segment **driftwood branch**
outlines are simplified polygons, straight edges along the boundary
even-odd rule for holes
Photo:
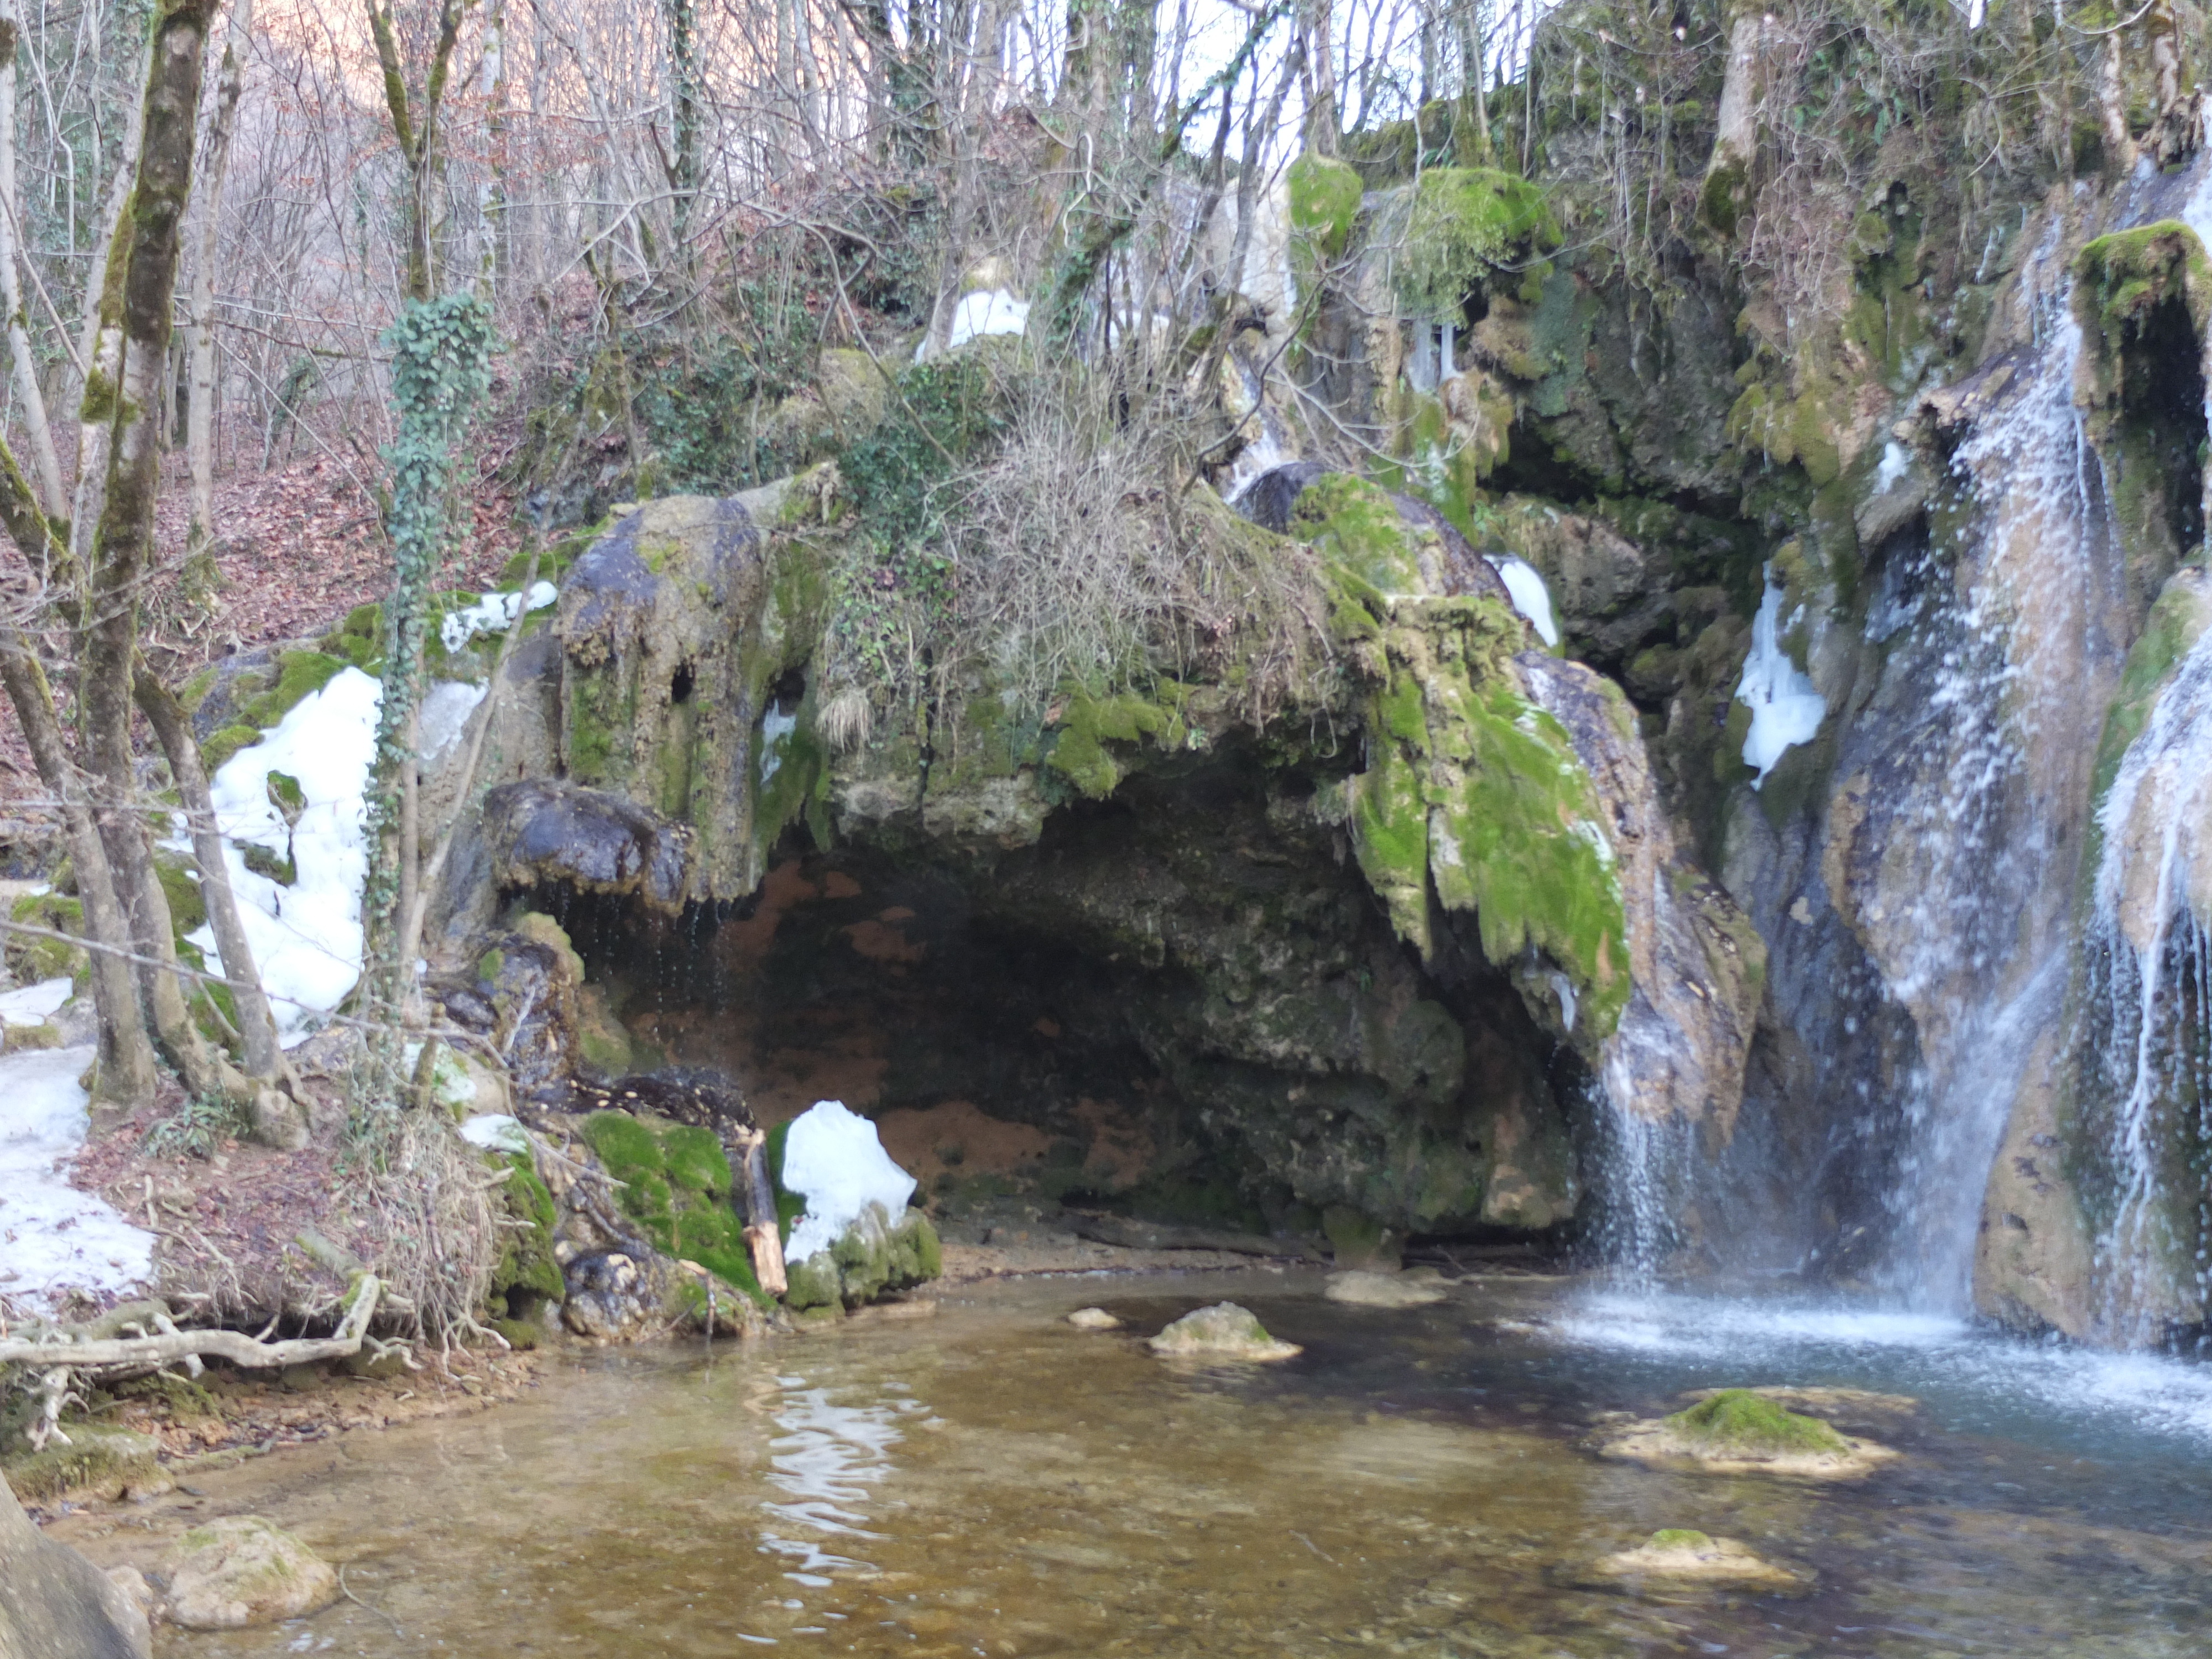
[[[0,1364],[59,1364],[76,1369],[111,1365],[155,1366],[201,1357],[218,1357],[240,1367],[268,1369],[346,1357],[359,1351],[379,1298],[381,1285],[374,1275],[363,1274],[340,1329],[331,1337],[293,1339],[268,1343],[242,1332],[218,1329],[172,1330],[151,1336],[81,1341],[0,1339]]]

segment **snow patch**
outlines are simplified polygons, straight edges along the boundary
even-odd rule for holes
[[[1547,586],[1540,574],[1520,557],[1504,555],[1486,556],[1488,562],[1504,582],[1516,611],[1530,622],[1547,647],[1556,647],[1560,639]]]
[[[1826,715],[1825,701],[1807,675],[1792,661],[1779,642],[1784,591],[1769,572],[1761,605],[1753,623],[1753,642],[1735,698],[1753,709],[1753,720],[1743,747],[1743,761],[1759,773],[1753,787],[1758,789],[1788,748],[1812,741]]]
[[[373,759],[380,688],[377,680],[350,666],[295,706],[275,729],[226,763],[211,782],[216,823],[227,839],[225,859],[244,927],[271,1004],[282,1042],[288,1047],[305,1038],[352,988],[360,975],[362,951],[361,897],[368,867],[364,796]],[[294,860],[297,878],[288,887],[245,867],[240,843],[254,843]],[[307,804],[290,827],[269,798],[268,778],[276,770],[296,778]],[[216,969],[221,964],[210,927],[190,936]]]
[[[507,629],[525,609],[525,596],[520,593],[484,592],[476,605],[447,614],[440,623],[440,636],[448,654],[458,652],[479,634]],[[538,580],[528,590],[526,609],[532,612],[548,607],[556,602],[559,590],[550,581]]]
[[[948,337],[948,349],[957,349],[974,338],[994,335],[1020,335],[1026,331],[1030,305],[1003,289],[974,292],[963,296],[956,306]]]
[[[0,994],[0,1024],[29,1025],[44,1023],[69,1000],[73,990],[73,980],[64,976],[43,981],[31,987]]]
[[[64,1293],[71,1290],[122,1293],[149,1276],[153,1235],[131,1224],[106,1200],[68,1185],[62,1166],[81,1149],[88,1131],[88,1096],[76,1080],[95,1055],[91,1046],[0,1056],[0,1291],[26,1311],[50,1312]]]
[[[874,1124],[836,1101],[822,1101],[794,1121],[787,1131],[782,1161],[781,1186],[805,1198],[807,1209],[794,1224],[785,1250],[788,1261],[801,1262],[833,1245],[872,1203],[882,1205],[887,1221],[895,1224],[903,1213],[916,1186],[915,1179],[898,1167],[883,1149]]]
[[[530,1145],[524,1127],[515,1117],[504,1114],[480,1114],[468,1118],[461,1125],[459,1132],[463,1140],[485,1150],[505,1152],[527,1152]]]

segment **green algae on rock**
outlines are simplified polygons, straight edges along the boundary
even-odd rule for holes
[[[1254,1314],[1235,1303],[1224,1302],[1193,1310],[1174,1321],[1146,1342],[1152,1352],[1164,1357],[1214,1360],[1270,1362],[1291,1358],[1304,1351],[1299,1346],[1279,1340],[1270,1334]]]
[[[212,1520],[188,1529],[179,1537],[162,1563],[168,1583],[167,1617],[184,1628],[202,1631],[236,1629],[298,1618],[320,1610],[339,1598],[342,1590],[335,1570],[294,1534],[262,1516],[238,1516]]]
[[[1843,1435],[1820,1419],[1793,1413],[1758,1391],[1725,1388],[1668,1418],[1634,1424],[1606,1439],[1597,1449],[1602,1455],[1663,1467],[1687,1467],[1714,1473],[1765,1473],[1815,1480],[1856,1480],[1899,1455],[1887,1447]]]
[[[1813,1582],[1810,1574],[1766,1560],[1742,1542],[1690,1528],[1668,1528],[1656,1531],[1643,1544],[1602,1557],[1579,1576],[1586,1581],[1636,1589],[1648,1584],[1661,1589],[1704,1587],[1713,1589],[1735,1588],[1771,1591],[1808,1589]]]

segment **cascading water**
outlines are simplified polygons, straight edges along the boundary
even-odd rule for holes
[[[1895,573],[1901,591],[1918,587],[1918,601],[1876,609],[1875,626],[1905,641],[1931,669],[1917,726],[1875,776],[1898,797],[1878,856],[1863,867],[1850,898],[1889,995],[1913,1015],[1920,1061],[1906,1088],[1904,1147],[1888,1204],[1897,1225],[1878,1279],[1917,1307],[1950,1312],[1966,1308],[1983,1194],[2035,1032],[2053,1017],[2064,976],[2069,860],[2087,791],[2085,768],[2118,657],[2104,622],[2118,558],[2099,462],[2073,396],[2081,341],[2055,225],[2025,273],[2036,313],[2036,357],[2021,390],[1979,420],[1953,459],[1954,473],[1982,509],[1954,548],[1929,548]]]
[[[2091,1202],[2102,1218],[2095,1243],[2093,1292],[2105,1336],[2127,1346],[2145,1346],[2172,1325],[2203,1322],[2209,1270],[2206,1159],[2212,1152],[2212,629],[2205,630],[2154,705],[2143,731],[2125,753],[2097,818],[2103,842],[2085,941],[2088,988],[2082,1013],[2087,1048],[2076,1085],[2078,1108],[2102,1133],[2106,1183]]]

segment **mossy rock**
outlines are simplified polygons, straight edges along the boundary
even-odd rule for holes
[[[1724,1389],[1664,1421],[1675,1434],[1721,1452],[1827,1455],[1848,1455],[1850,1443],[1824,1420],[1792,1413],[1762,1395],[1747,1389]]]
[[[7,968],[19,984],[29,985],[63,976],[76,980],[88,973],[89,956],[83,947],[60,939],[36,935],[11,933],[4,944]],[[84,933],[82,901],[57,892],[19,897],[9,908],[14,921],[77,936]]]
[[[1516,292],[1541,280],[1531,258],[1559,245],[1562,233],[1541,186],[1494,168],[1452,167],[1429,169],[1414,185],[1393,272],[1397,295],[1407,315],[1440,322],[1457,319],[1470,291],[1495,285]]]
[[[835,1306],[856,1307],[941,1276],[942,1247],[932,1223],[919,1211],[909,1209],[895,1223],[890,1222],[878,1206],[872,1206],[830,1247],[787,1267],[786,1305],[795,1310]]]
[[[19,1498],[29,1501],[48,1501],[72,1493],[115,1498],[135,1493],[149,1495],[168,1490],[171,1483],[159,1465],[160,1444],[149,1436],[92,1424],[69,1422],[61,1425],[70,1443],[52,1438],[41,1451],[21,1450],[0,1462],[0,1470]]]
[[[2200,340],[2212,324],[2212,260],[2194,231],[2179,221],[2168,220],[2096,238],[2083,246],[2075,263],[2077,282],[2073,301],[2084,327],[2115,336],[2140,328],[2152,310],[2171,297],[2185,303]]]
[[[1291,162],[1285,179],[1291,227],[1320,260],[1336,260],[1346,252],[1364,190],[1359,172],[1344,161],[1306,151]]]
[[[616,1194],[621,1210],[659,1249],[676,1259],[695,1262],[764,1308],[773,1304],[759,1286],[743,1236],[743,1224],[729,1200],[734,1182],[726,1153],[713,1132],[685,1125],[658,1129],[620,1111],[601,1111],[586,1117],[580,1133],[611,1177],[624,1183]]]
[[[64,1046],[64,1036],[60,1030],[49,1020],[32,1024],[8,1024],[4,1030],[4,1051],[13,1053],[54,1049]]]

